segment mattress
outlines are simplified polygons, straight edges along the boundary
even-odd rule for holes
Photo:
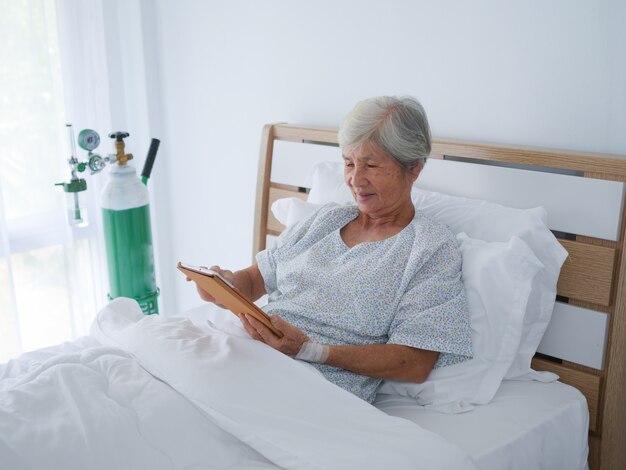
[[[577,389],[559,382],[545,383],[526,381],[504,381],[492,402],[485,406],[480,406],[469,412],[451,415],[429,410],[417,405],[412,398],[395,395],[378,395],[373,405],[389,414],[411,420],[426,429],[438,434],[467,452],[481,470],[524,469],[587,469],[588,443],[588,411],[585,398]]]

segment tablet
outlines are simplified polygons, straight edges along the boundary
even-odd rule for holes
[[[227,280],[218,273],[207,268],[198,266],[191,265],[179,262],[177,268],[184,274],[195,282],[204,290],[216,299],[217,303],[222,305],[238,316],[242,314],[247,314],[255,318],[269,328],[273,333],[279,337],[283,337],[282,332],[273,326],[268,315],[238,290]]]

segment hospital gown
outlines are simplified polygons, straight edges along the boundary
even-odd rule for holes
[[[278,315],[302,330],[314,341],[331,345],[397,344],[440,352],[435,368],[460,362],[472,357],[471,332],[465,292],[461,279],[461,256],[456,239],[446,227],[416,211],[413,221],[397,234],[382,241],[361,243],[349,249],[340,236],[340,229],[359,215],[358,207],[330,204],[323,207],[313,215],[284,231],[273,248],[260,252],[256,258],[268,295],[268,302],[264,309],[269,315]],[[324,364],[314,364],[328,380],[369,402],[373,401],[380,380]]]

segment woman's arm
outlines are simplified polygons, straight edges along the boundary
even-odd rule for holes
[[[425,350],[396,344],[373,344],[375,345],[352,346],[322,345],[328,348],[327,355],[323,363],[355,372],[362,375],[379,378],[420,383],[425,381],[438,358],[439,352]],[[290,356],[296,356],[300,351],[304,343],[309,341],[308,336],[296,327],[276,316],[271,319],[273,325],[285,334],[282,338],[278,338],[264,325],[252,317],[246,315],[240,319],[244,327],[253,338],[264,342],[270,346]]]
[[[362,375],[379,378],[420,383],[424,382],[433,368],[439,356],[438,352],[425,350],[397,344],[375,344],[359,346],[329,346],[329,354],[325,364],[347,369]]]
[[[227,277],[241,292],[251,300],[254,301],[258,299],[266,293],[264,281],[257,264],[253,264],[247,268],[231,273],[230,271],[226,271],[232,275],[230,279]],[[220,267],[216,266],[216,267],[219,271]]]

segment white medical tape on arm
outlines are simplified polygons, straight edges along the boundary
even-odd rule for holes
[[[298,353],[294,358],[308,362],[324,364],[327,359],[329,354],[329,346],[318,343],[308,341],[303,343]]]

